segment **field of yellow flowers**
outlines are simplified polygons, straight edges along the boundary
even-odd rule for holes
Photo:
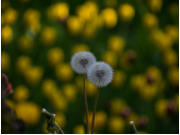
[[[98,59],[106,62],[112,67],[114,73],[112,82],[106,87],[100,88],[96,87],[87,80],[86,85],[89,109],[89,118],[92,118],[93,107],[95,95],[97,90],[99,91],[99,97],[97,107],[94,129],[95,133],[130,133],[129,126],[129,120],[134,122],[139,133],[179,133],[179,127],[179,41],[179,13],[178,0],[90,0],[86,1],[82,0],[8,0],[2,0],[1,3],[1,72],[6,74],[11,85],[12,83],[13,93],[8,95],[5,99],[5,103],[9,108],[15,112],[15,116],[21,121],[21,128],[17,133],[48,133],[45,119],[41,112],[42,108],[46,108],[48,111],[56,114],[56,121],[66,133],[86,133],[85,122],[85,112],[83,98],[83,77],[74,72],[70,64],[72,55],[80,51],[91,51]],[[3,116],[4,119],[1,124],[3,133],[16,133],[17,128],[9,129],[8,117]]]

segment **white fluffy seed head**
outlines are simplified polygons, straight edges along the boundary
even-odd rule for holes
[[[71,63],[72,68],[78,73],[83,74],[87,73],[88,68],[94,63],[96,62],[96,60],[95,56],[91,53],[87,51],[82,51],[77,53],[76,53],[72,56]]]
[[[96,86],[101,87],[107,86],[112,80],[113,75],[113,71],[112,69],[107,63],[103,62],[97,62],[95,63],[89,67],[87,74],[88,78],[88,80]]]

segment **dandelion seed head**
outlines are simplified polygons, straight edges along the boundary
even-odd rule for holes
[[[87,71],[88,80],[96,86],[103,87],[103,86],[107,86],[112,80],[113,75],[113,71],[112,69],[107,63],[103,62],[97,62],[95,63],[89,67],[88,72]]]
[[[78,73],[83,74],[87,73],[88,68],[94,63],[96,62],[96,60],[95,56],[91,53],[87,51],[83,51],[79,52],[73,55],[71,61],[71,65],[74,70]]]

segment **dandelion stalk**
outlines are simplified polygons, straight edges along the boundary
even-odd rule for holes
[[[138,134],[138,132],[134,123],[134,121],[130,121],[129,123],[131,127],[131,131],[132,130],[134,134]]]
[[[99,91],[97,90],[95,99],[94,108],[92,120],[91,127],[91,134],[93,134],[94,126],[95,118],[96,108],[98,99]]]
[[[87,132],[89,135],[89,126],[88,113],[88,109],[87,96],[85,85],[85,82],[86,76],[84,73],[83,82],[83,87],[84,97],[84,101],[86,114],[86,124]]]
[[[56,115],[47,111],[44,107],[42,110],[43,115],[44,114],[45,115],[47,123],[47,130],[52,133],[56,134],[59,133],[64,134],[64,133],[61,127],[56,123],[55,119]]]

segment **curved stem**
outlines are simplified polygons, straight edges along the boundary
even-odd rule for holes
[[[87,95],[85,87],[85,83],[86,75],[84,75],[83,80],[83,87],[84,97],[84,101],[86,113],[86,124],[87,132],[89,135],[89,127],[88,114],[88,106],[87,99]]]
[[[96,109],[98,98],[99,91],[97,90],[95,99],[94,108],[92,120],[91,127],[91,133],[93,134],[94,127],[95,117]]]

